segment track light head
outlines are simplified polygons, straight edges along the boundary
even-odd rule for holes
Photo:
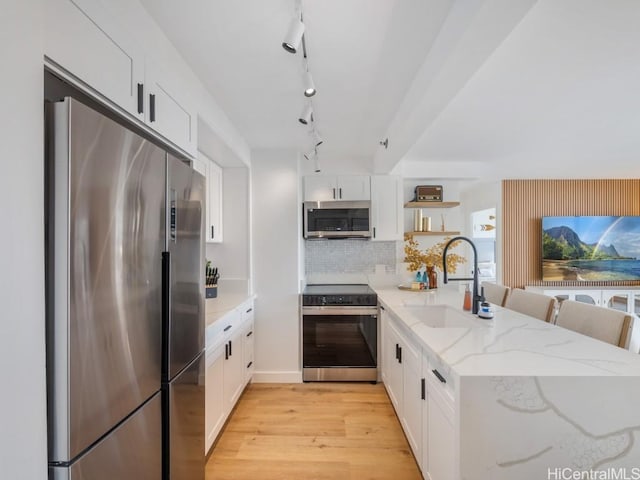
[[[317,93],[315,85],[313,81],[313,79],[310,72],[306,71],[304,75],[304,95],[307,97],[311,97],[315,95]]]
[[[303,155],[306,160],[313,160],[316,155],[317,157],[317,151],[314,147],[314,149],[308,152]]]
[[[323,143],[323,139],[322,138],[316,129],[314,128],[312,132],[312,133],[314,144],[316,148],[322,144]]]
[[[319,164],[319,160],[317,148],[314,148],[314,149],[304,155],[305,160],[313,160],[314,162],[314,172],[317,173],[321,172],[321,170]]]
[[[293,18],[290,24],[287,32],[282,43],[282,47],[288,52],[294,54],[296,53],[300,45],[303,35],[305,28],[304,24],[300,18]]]
[[[311,103],[307,103],[304,108],[299,118],[299,122],[305,125],[306,125],[310,124],[313,120],[313,112],[312,108]]]

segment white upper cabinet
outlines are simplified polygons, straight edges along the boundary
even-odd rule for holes
[[[45,54],[49,60],[68,71],[79,80],[139,119],[144,120],[144,54],[136,46],[132,40],[100,3],[93,0],[46,0],[46,31]]]
[[[327,176],[323,175],[304,176],[304,201],[347,201],[354,200],[358,201],[367,200],[371,200],[371,196],[370,177],[365,175]]]
[[[206,212],[205,217],[206,221],[205,230],[205,240],[209,243],[222,243],[223,239],[223,173],[222,168],[201,152],[198,152],[198,158],[194,163],[194,168],[199,171],[204,170],[206,179]]]
[[[116,105],[144,123],[161,136],[192,157],[196,155],[197,113],[189,97],[189,86],[174,74],[154,62],[148,52],[141,51],[129,33],[122,28],[108,10],[98,0],[46,0],[46,31],[45,54],[50,64],[77,79],[81,87]]]
[[[207,185],[207,217],[208,221],[206,239],[207,242],[216,243],[222,243],[223,239],[223,171],[218,165],[211,161],[208,162]]]
[[[145,115],[145,120],[150,127],[192,155],[196,155],[197,145],[196,139],[197,123],[197,113],[191,105],[187,86],[168,72],[147,56],[146,58],[145,79],[146,92],[145,97],[147,104]]]
[[[371,177],[371,203],[372,241],[394,241],[403,240],[403,212],[402,203],[403,199],[402,180],[400,176],[379,175],[375,175]]]

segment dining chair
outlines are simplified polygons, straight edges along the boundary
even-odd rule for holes
[[[569,300],[564,300],[561,305],[556,321],[556,325],[623,348],[628,348],[631,330],[633,326],[633,316],[626,312]]]
[[[551,323],[555,314],[556,301],[554,297],[532,292],[517,288],[515,288],[510,291],[505,303],[505,308],[516,311],[535,318]]]
[[[510,288],[506,286],[497,284],[490,282],[481,282],[482,291],[486,301],[495,305],[504,306],[508,296]]]

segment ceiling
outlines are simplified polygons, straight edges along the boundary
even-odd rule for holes
[[[319,150],[323,171],[342,170],[387,172],[395,168],[454,177],[640,177],[640,28],[640,2],[629,0],[302,0],[309,65],[319,93],[313,98],[316,125],[325,141]],[[170,0],[140,0],[252,148],[293,148],[305,153],[312,147],[308,129],[296,121],[306,101],[302,93],[303,58],[284,51],[280,45],[295,10],[295,0],[192,0],[183,3]],[[388,137],[388,149],[378,143]]]

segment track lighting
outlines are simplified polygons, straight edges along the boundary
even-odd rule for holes
[[[313,112],[311,103],[310,102],[305,105],[305,106],[299,118],[299,122],[305,125],[306,125],[310,124],[313,120]]]
[[[303,56],[303,92],[305,97],[309,98],[314,96],[317,92],[309,67],[308,55],[305,36],[305,26],[303,22],[303,17],[301,0],[294,0],[296,4],[296,12],[282,43],[282,47],[288,52],[295,54],[301,45]],[[310,99],[305,105],[298,119],[299,122],[304,125],[316,124],[316,120]],[[313,137],[314,147],[314,153],[316,161],[316,172],[320,171],[317,162],[317,147],[323,143],[323,139],[313,125],[309,133]],[[305,158],[310,159],[312,154],[306,154]]]
[[[302,40],[305,28],[304,24],[300,18],[296,17],[292,19],[287,32],[282,43],[282,46],[287,52],[295,54],[299,47]]]
[[[316,90],[314,82],[310,72],[307,70],[304,75],[304,95],[307,97],[311,97],[315,95],[316,94]]]

